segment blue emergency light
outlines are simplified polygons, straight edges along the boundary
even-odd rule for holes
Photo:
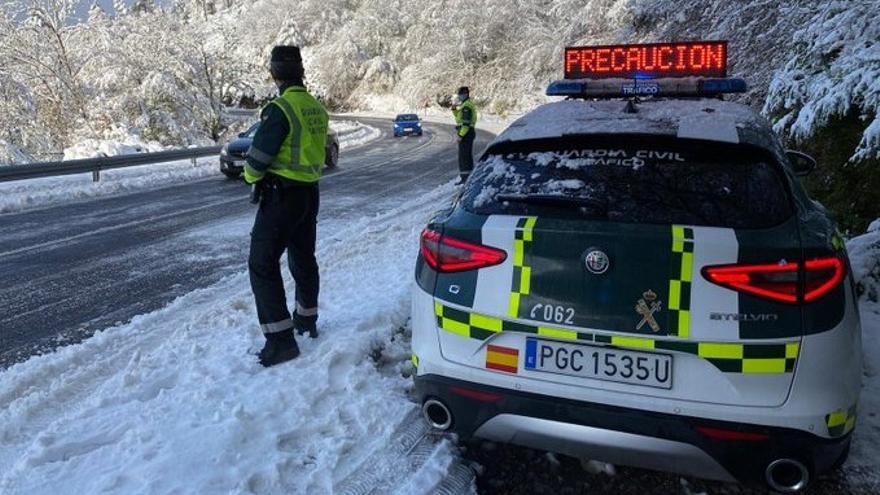
[[[679,78],[644,79],[599,79],[561,80],[550,83],[546,90],[547,96],[563,96],[575,98],[614,98],[643,96],[710,97],[730,93],[745,93],[748,87],[745,81],[740,78],[711,78],[689,77]]]

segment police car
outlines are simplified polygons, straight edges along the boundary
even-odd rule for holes
[[[768,123],[747,107],[721,99],[724,93],[745,91],[745,81],[726,78],[726,43],[720,42],[566,48],[566,79],[549,85],[547,93],[568,98],[541,106],[512,124],[489,145],[453,206],[437,214],[422,232],[412,304],[412,342],[416,388],[426,421],[439,430],[583,457],[713,479],[766,484],[779,492],[800,492],[813,477],[840,466],[847,456],[855,423],[861,376],[860,324],[845,246],[827,210],[807,196],[797,177],[816,165],[808,156],[784,150]]]

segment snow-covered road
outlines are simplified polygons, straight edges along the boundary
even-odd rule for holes
[[[177,297],[220,280],[223,276],[243,270],[254,208],[247,202],[247,189],[242,182],[225,180],[212,162],[209,176],[199,180],[175,179],[175,185],[88,200],[68,202],[52,207],[0,216],[4,229],[0,241],[0,276],[5,282],[0,289],[0,367],[24,359],[33,353],[83,339],[95,331],[128,321],[132,316],[160,308]],[[321,236],[335,219],[347,221],[378,213],[432,188],[454,173],[453,131],[447,126],[431,126],[423,139],[392,139],[387,120],[369,120],[383,135],[370,145],[343,151],[339,168],[322,182]]]

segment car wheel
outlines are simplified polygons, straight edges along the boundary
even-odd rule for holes
[[[846,461],[849,455],[850,451],[851,443],[851,439],[847,441],[845,449],[838,458],[832,465],[829,471],[835,471],[841,468]]]
[[[338,164],[339,154],[339,146],[336,144],[334,144],[329,147],[325,161],[325,165],[329,168],[336,168]]]
[[[238,173],[238,174],[232,172],[222,171],[223,175],[225,175],[226,178],[230,180],[236,180],[240,178],[242,174]]]

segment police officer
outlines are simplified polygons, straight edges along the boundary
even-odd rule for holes
[[[326,109],[303,87],[304,70],[299,48],[294,46],[275,46],[271,54],[271,74],[281,94],[262,110],[260,125],[253,139],[244,170],[245,180],[253,186],[259,206],[252,231],[248,267],[259,320],[266,342],[259,354],[260,363],[267,367],[296,358],[299,353],[293,330],[301,334],[308,332],[312,338],[317,337],[319,274],[315,256],[316,222],[319,206],[319,191],[318,184],[325,159],[325,147],[329,121]],[[279,259],[286,249],[288,254],[288,264],[296,285],[294,315],[289,314],[280,268]]]
[[[464,182],[473,169],[473,145],[476,133],[475,128],[477,121],[477,111],[472,101],[469,97],[469,88],[465,86],[458,88],[457,96],[459,104],[453,107],[452,110],[455,120],[459,143],[458,147],[460,178],[460,182]]]

